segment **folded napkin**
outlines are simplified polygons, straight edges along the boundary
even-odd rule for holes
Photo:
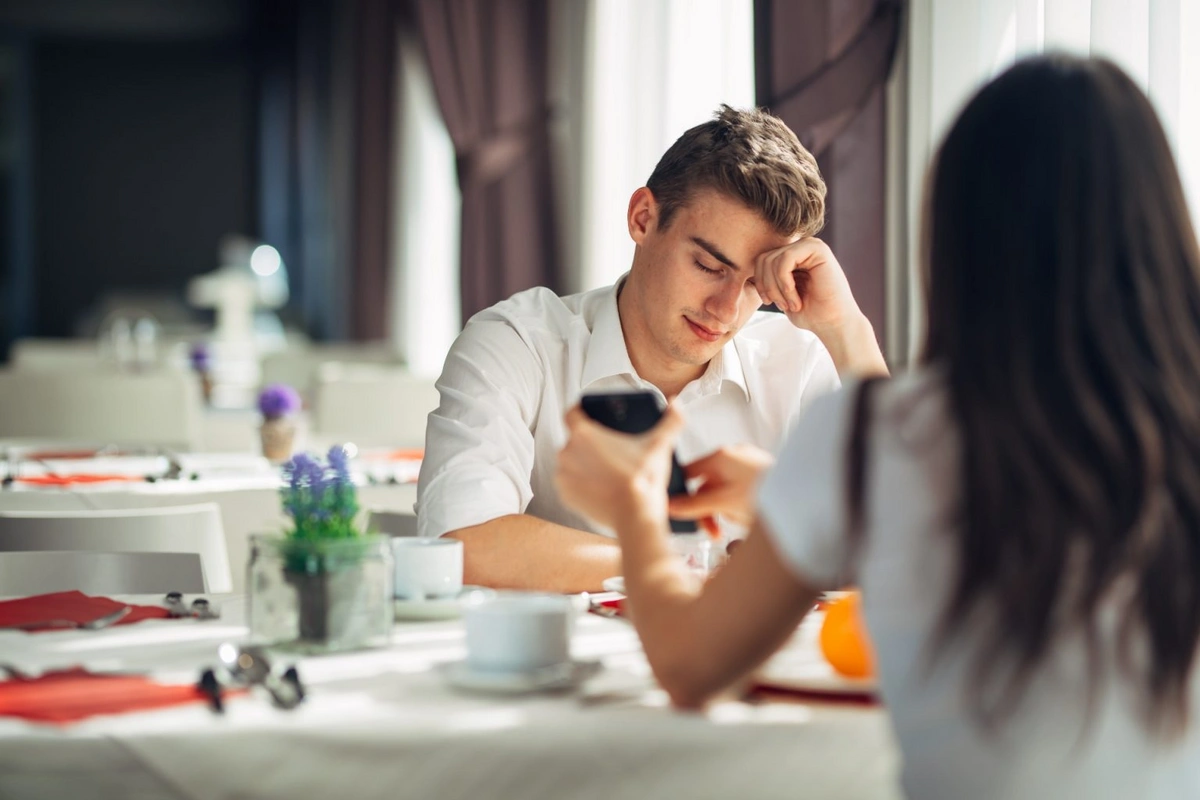
[[[35,678],[13,678],[0,683],[0,716],[16,717],[35,722],[61,724],[74,722],[98,715],[124,713],[157,709],[176,705],[207,701],[209,697],[194,684],[174,685],[156,683],[143,676],[94,674],[78,668],[43,674]]]
[[[32,485],[55,486],[66,486],[76,484],[87,484],[112,481],[135,482],[145,482],[145,476],[140,475],[136,476],[124,474],[111,474],[79,473],[67,475],[47,475],[23,477],[17,478],[16,482]]]
[[[81,623],[96,619],[128,605],[106,597],[86,595],[78,591],[67,591],[26,597],[0,602],[0,627],[9,627],[49,620],[65,619]],[[133,605],[129,614],[115,624],[122,625],[152,618],[166,618],[170,616],[166,607],[155,606]],[[59,627],[41,630],[63,629]]]

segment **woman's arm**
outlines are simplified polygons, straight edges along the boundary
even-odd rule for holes
[[[818,594],[787,569],[761,523],[756,523],[738,554],[704,587],[672,551],[668,530],[666,489],[671,451],[683,419],[670,407],[662,422],[651,432],[636,437],[607,430],[575,408],[566,416],[570,439],[559,456],[557,482],[562,500],[598,522],[616,530],[622,549],[622,565],[632,618],[656,678],[677,706],[699,707],[764,661],[789,637]],[[745,484],[745,492],[752,491],[753,482]]]

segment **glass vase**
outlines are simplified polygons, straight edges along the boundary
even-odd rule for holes
[[[393,618],[392,595],[393,568],[389,537],[371,535],[342,539],[318,540],[296,540],[278,535],[252,535],[247,572],[250,632],[254,641],[307,654],[371,648],[389,644]]]

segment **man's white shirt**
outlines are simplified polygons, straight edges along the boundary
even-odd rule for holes
[[[606,533],[561,504],[553,485],[557,454],[566,441],[565,414],[584,393],[642,390],[652,391],[665,406],[663,393],[637,376],[626,349],[616,302],[618,284],[563,298],[544,288],[529,289],[473,316],[453,345],[437,384],[441,404],[428,418],[425,453],[419,479],[417,511],[420,535],[434,537],[506,515],[524,513],[577,529]],[[776,453],[803,409],[814,399],[841,386],[833,362],[815,334],[795,328],[784,315],[759,311],[710,363],[705,373],[685,387],[675,400],[687,423],[678,444],[678,459],[685,464],[726,445],[747,442]]]

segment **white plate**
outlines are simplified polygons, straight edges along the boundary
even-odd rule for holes
[[[602,588],[607,592],[615,592],[623,594],[625,593],[625,586],[623,576],[615,576],[604,580],[602,583]]]
[[[529,672],[495,672],[472,670],[465,660],[438,665],[438,669],[453,687],[471,691],[504,694],[520,694],[544,691],[555,691],[575,688],[600,670],[601,664],[597,661],[573,661]]]
[[[486,600],[496,595],[495,590],[474,586],[464,586],[460,594],[453,597],[418,601],[408,599],[394,598],[394,618],[398,620],[432,620],[451,619],[460,616],[464,606]]]
[[[757,684],[764,687],[841,696],[877,696],[878,684],[875,678],[849,678],[837,673],[820,652],[818,637],[824,614],[819,610],[808,614],[791,640],[761,667],[754,680]]]

